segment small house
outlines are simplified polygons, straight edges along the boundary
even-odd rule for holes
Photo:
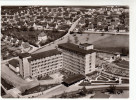
[[[43,41],[47,40],[47,35],[43,32],[39,34],[38,37],[38,41],[40,41],[45,40]]]

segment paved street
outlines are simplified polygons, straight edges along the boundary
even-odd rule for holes
[[[48,98],[54,96],[52,95],[56,95],[64,93],[64,91],[68,90],[66,89],[68,88],[63,85],[60,85],[59,87],[48,92],[43,95],[38,96],[37,98]]]
[[[19,88],[17,89],[22,90],[27,88],[27,89],[34,86],[38,84],[38,82],[34,81],[36,82],[29,82],[29,83],[25,80],[20,77],[21,76],[16,75],[13,71],[8,68],[9,67],[4,64],[2,64],[1,67],[1,74],[2,78],[3,78],[12,83],[14,87]]]
[[[59,45],[57,44],[66,43],[68,40],[68,36],[70,35],[70,31],[73,31],[76,26],[78,23],[80,19],[80,18],[76,21],[75,21],[71,27],[68,32],[65,36],[61,38],[56,41],[50,43],[40,48],[33,52],[31,53],[37,53],[50,50],[53,49],[55,49],[55,46]]]
[[[82,86],[78,86],[78,85],[80,82],[77,83],[72,85],[68,87],[64,86],[65,85],[60,85],[60,86],[56,88],[51,90],[52,91],[48,90],[50,91],[45,91],[44,95],[41,95],[36,98],[49,98],[55,95],[58,95],[63,93],[66,92],[76,91],[77,90],[82,89]],[[86,86],[87,89],[98,89],[96,88],[100,89],[101,88],[102,89],[107,88],[111,85],[102,85],[98,86]],[[128,84],[124,84],[122,85],[116,85],[116,87],[123,88],[127,88],[130,86]]]

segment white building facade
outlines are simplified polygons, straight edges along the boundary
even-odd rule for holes
[[[81,74],[85,75],[95,70],[95,65],[96,53],[93,49],[93,45],[89,44],[87,45],[89,46],[85,46],[80,44],[79,46],[74,44],[69,43],[66,43],[58,45],[58,47],[61,51],[63,54],[63,68],[73,73],[77,74]]]
[[[62,70],[63,60],[62,54],[61,52],[56,50],[57,49],[52,49],[54,50],[51,50],[35,54],[32,54],[27,57],[23,58],[22,59],[22,70],[21,72],[24,78],[30,77],[35,78],[41,77],[52,74],[58,72],[61,68]]]

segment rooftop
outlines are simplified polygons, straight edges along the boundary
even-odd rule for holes
[[[71,84],[75,82],[79,81],[85,78],[85,76],[80,74],[78,74],[73,76],[72,76],[66,79],[63,79],[63,83],[64,82],[67,84]]]
[[[30,46],[31,45],[27,42],[26,42],[21,45],[25,48],[29,48]]]
[[[13,59],[9,61],[9,64],[16,68],[17,66],[18,68],[19,63],[20,62],[16,59]]]
[[[61,54],[61,52],[56,49],[51,50],[47,51],[46,51],[34,54],[31,55],[31,58],[29,58],[29,61],[31,61],[43,58],[48,57],[59,54]]]
[[[89,54],[94,52],[96,51],[92,49],[90,50],[86,50],[82,48],[81,48],[77,45],[70,43],[62,43],[64,44],[59,44],[58,47],[64,49],[72,51],[78,53],[82,55]]]
[[[88,43],[84,43],[79,45],[86,47],[91,45],[93,45]]]
[[[19,58],[22,58],[20,59],[27,57],[31,55],[28,53],[21,53],[20,55],[19,53]]]
[[[43,37],[47,35],[43,32],[39,34],[38,37]]]

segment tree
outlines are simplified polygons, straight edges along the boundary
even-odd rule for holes
[[[129,50],[126,49],[128,48],[122,48],[122,54],[123,56],[127,56],[129,54]]]
[[[23,26],[22,27],[22,31],[27,31],[27,27]]]
[[[107,93],[108,92],[111,94],[115,94],[116,92],[116,86],[112,85],[109,85],[111,86],[107,89]]]
[[[87,91],[87,90],[85,86],[83,86],[82,90],[86,95]]]
[[[61,96],[61,98],[66,98],[67,96],[67,92],[66,94],[65,90]]]
[[[30,27],[29,31],[34,31],[34,27]]]

